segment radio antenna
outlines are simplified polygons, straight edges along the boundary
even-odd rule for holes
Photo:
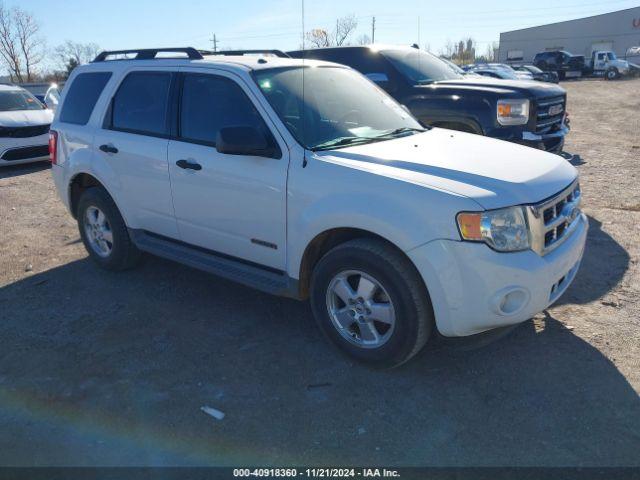
[[[305,89],[305,61],[306,57],[305,44],[305,0],[301,0],[301,9],[302,43],[302,48],[303,52],[302,59],[302,113],[302,134],[303,142],[306,143],[305,128],[306,118],[307,120],[306,112]],[[307,165],[306,151],[306,147],[303,147],[303,161],[302,165],[305,169]]]

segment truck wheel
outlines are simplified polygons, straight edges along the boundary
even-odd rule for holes
[[[128,269],[134,266],[140,261],[141,253],[130,239],[125,223],[114,202],[107,192],[102,187],[92,187],[83,192],[78,203],[77,219],[81,237],[85,247],[92,259],[104,269],[115,271]]]
[[[358,360],[376,367],[394,367],[406,362],[422,348],[430,336],[434,321],[432,308],[428,293],[419,274],[412,263],[400,252],[382,240],[374,239],[356,239],[335,247],[322,257],[314,269],[311,281],[311,306],[318,325],[325,335],[345,353]]]
[[[608,80],[613,80],[617,79],[619,74],[617,69],[616,68],[612,68],[606,71],[605,78]]]

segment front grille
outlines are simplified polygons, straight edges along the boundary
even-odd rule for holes
[[[7,138],[25,138],[37,136],[45,134],[49,132],[50,124],[42,125],[19,127],[6,127],[0,126],[0,137]]]
[[[13,161],[29,159],[34,158],[45,157],[49,155],[48,145],[42,145],[38,146],[33,146],[17,148],[11,149],[6,151],[2,156],[2,160],[7,161]]]
[[[566,240],[573,230],[573,226],[580,213],[579,207],[581,198],[581,193],[579,184],[576,179],[574,183],[550,199],[529,207],[529,222],[532,233],[532,248],[541,255],[547,254]]]
[[[566,96],[557,96],[554,97],[539,99],[536,105],[536,133],[541,134],[549,133],[559,129],[561,127],[565,112],[566,104]]]

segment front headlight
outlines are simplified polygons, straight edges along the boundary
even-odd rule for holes
[[[519,125],[526,124],[529,119],[529,110],[530,102],[526,99],[503,99],[497,101],[497,120],[502,125]]]
[[[479,242],[484,242],[497,251],[505,252],[522,251],[530,248],[529,232],[524,207],[519,206],[481,212],[462,212],[457,215],[457,221],[460,233],[463,240]]]

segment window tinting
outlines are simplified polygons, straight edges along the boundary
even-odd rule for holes
[[[184,78],[183,89],[180,112],[180,136],[185,139],[210,144],[214,144],[218,132],[221,128],[231,126],[250,126],[262,131],[269,136],[268,130],[261,117],[249,99],[235,82],[226,78],[212,75],[187,74]]]
[[[79,74],[74,80],[70,87],[65,99],[60,116],[60,122],[84,125],[88,122],[94,107],[107,82],[111,76],[111,72],[93,72]]]
[[[41,110],[45,108],[33,95],[25,90],[19,89],[21,90],[16,90],[0,91],[0,112],[27,110]]]
[[[172,74],[168,72],[135,72],[128,75],[121,84],[114,98],[112,108],[112,129],[159,135],[168,134],[167,120],[168,100]]]

